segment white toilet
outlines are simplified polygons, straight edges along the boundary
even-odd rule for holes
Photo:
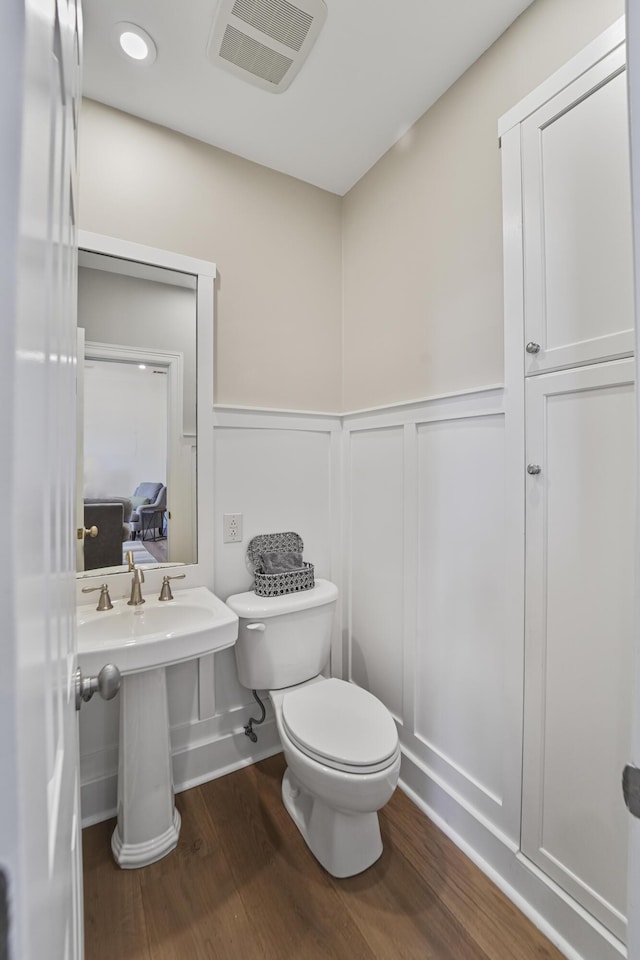
[[[383,853],[377,811],[389,801],[396,787],[400,769],[400,749],[395,722],[384,705],[370,693],[345,681],[320,676],[329,659],[332,618],[338,594],[337,586],[325,580],[317,580],[313,590],[265,599],[249,592],[228,597],[227,604],[240,617],[239,634],[235,650],[240,683],[251,689],[269,691],[287,764],[282,786],[283,802],[315,857],[334,877],[348,877],[364,871]]]

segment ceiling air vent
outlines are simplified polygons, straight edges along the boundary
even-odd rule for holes
[[[277,93],[286,90],[304,63],[326,19],[327,9],[323,0],[298,0],[296,4],[283,0],[222,0],[208,42],[207,55],[213,63],[241,78],[264,89]]]

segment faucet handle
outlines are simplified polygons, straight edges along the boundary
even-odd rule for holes
[[[105,583],[98,587],[82,588],[82,593],[88,593],[100,591],[100,596],[97,607],[96,606],[97,611],[106,611],[113,608],[109,593],[109,586]]]
[[[134,558],[133,551],[130,550],[126,552],[126,559],[128,566],[128,572],[132,572],[136,569],[135,564]]]
[[[174,599],[169,582],[174,579],[184,579],[186,575],[184,574],[171,576],[165,575],[163,578],[161,590],[159,597],[159,601],[169,601]]]

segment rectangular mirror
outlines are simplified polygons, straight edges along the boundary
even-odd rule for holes
[[[198,374],[198,275],[83,247],[81,236],[78,263],[78,508],[77,572],[80,577],[104,576],[127,571],[126,553],[131,550],[136,566],[151,568],[197,564]]]

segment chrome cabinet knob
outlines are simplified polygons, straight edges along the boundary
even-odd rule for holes
[[[88,702],[96,692],[105,700],[112,700],[119,691],[121,683],[121,673],[114,664],[106,664],[100,671],[98,676],[84,678],[81,669],[77,669],[75,676],[76,696],[76,710],[80,710],[83,701]]]
[[[535,354],[539,353],[541,348],[539,344],[535,342],[531,341],[527,343],[525,348],[527,353],[536,355]]]
[[[541,473],[541,465],[531,463],[527,465],[527,473],[530,475],[537,475]]]

